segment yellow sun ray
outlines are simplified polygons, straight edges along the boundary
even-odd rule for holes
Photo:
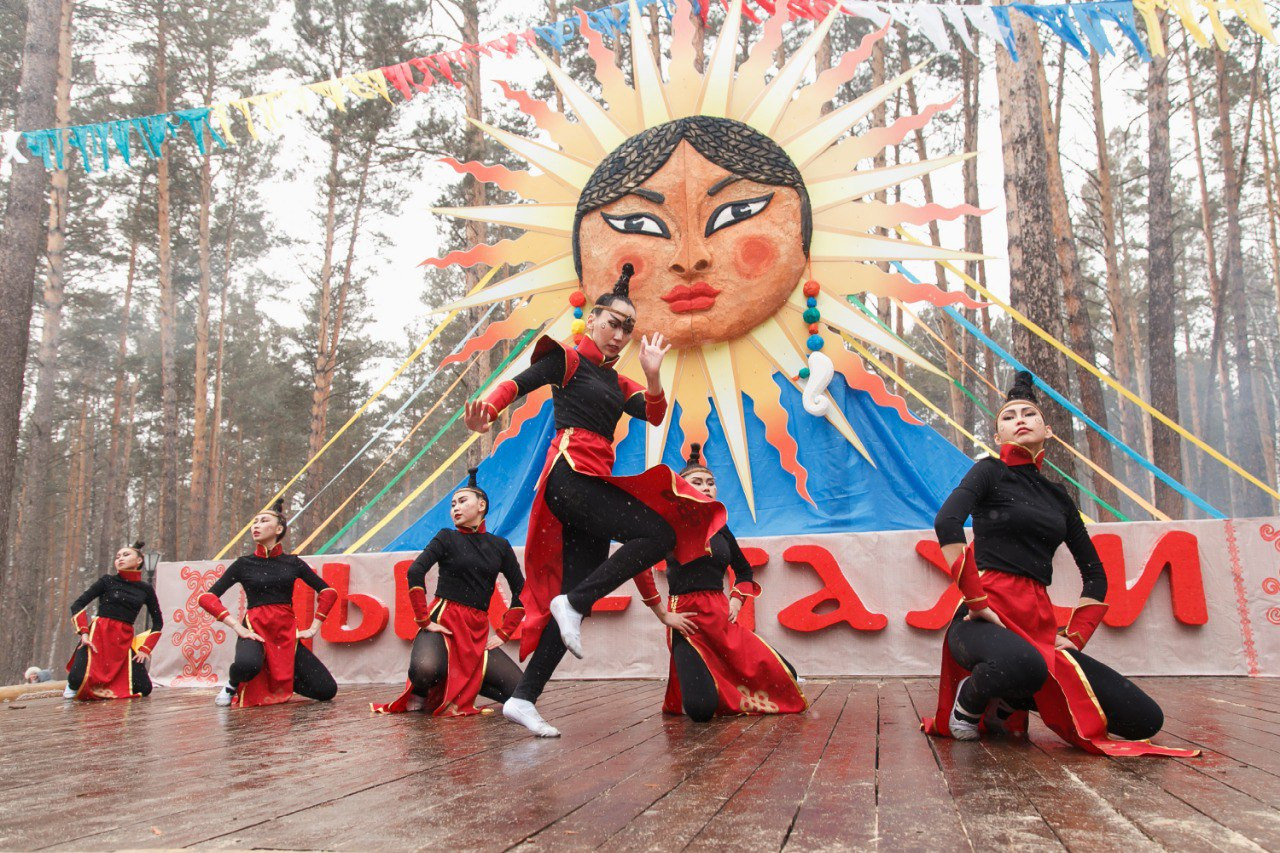
[[[581,134],[594,143],[601,157],[618,146],[629,136],[609,113],[562,69],[554,63],[540,50],[535,47],[535,52],[547,70],[557,88],[563,95],[566,104],[578,119],[591,133]]]
[[[696,111],[700,114],[719,117],[727,117],[731,91],[733,86],[738,34],[740,30],[743,0],[733,0],[718,35],[714,49],[707,62],[707,69]]]
[[[566,253],[553,260],[516,274],[479,292],[452,303],[443,310],[455,310],[491,304],[500,300],[524,296],[543,290],[568,289],[576,287],[577,279],[571,255]]]
[[[735,360],[731,352],[732,343],[703,344],[700,350],[721,424],[753,519],[755,515],[755,500],[747,442],[745,418],[742,401],[742,392]]]
[[[592,170],[590,165],[559,150],[551,148],[533,140],[492,127],[478,120],[468,117],[468,121],[485,132],[505,147],[527,160],[569,188],[580,190],[590,177]]]
[[[670,121],[673,117],[660,73],[651,51],[647,48],[648,38],[643,29],[643,20],[634,0],[630,0],[629,10],[630,38],[634,86],[638,99],[645,127],[653,127]]]
[[[665,417],[660,425],[648,427],[645,434],[645,449],[646,469],[661,462],[669,430],[674,418],[675,404],[670,403]],[[679,381],[681,374],[680,367],[687,354],[681,351],[664,359],[660,371],[661,383],[669,401],[675,401],[681,393]]]
[[[903,241],[888,237],[823,227],[815,228],[810,253],[811,261],[822,261],[844,259],[858,261],[924,260],[930,261],[947,260],[984,260],[987,256],[924,244],[907,244]]]
[[[818,214],[837,205],[864,197],[968,159],[975,155],[961,154],[862,171],[815,180],[808,188],[816,219]]]
[[[515,227],[565,237],[571,236],[576,204],[542,204],[527,204],[495,205],[473,207],[433,208],[431,212],[468,220]]]
[[[814,32],[788,60],[780,71],[759,95],[744,117],[744,121],[767,135],[773,135],[783,114],[792,101],[792,97],[804,76],[808,73],[810,64],[837,17],[842,14],[839,4],[833,4],[825,17],[815,28]]]

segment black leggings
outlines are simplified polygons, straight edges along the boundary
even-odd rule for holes
[[[549,509],[562,524],[562,589],[573,609],[588,617],[594,604],[631,578],[664,559],[675,548],[675,531],[657,512],[624,491],[593,476],[576,473],[562,458],[553,466],[545,485],[545,498]],[[553,618],[544,631],[513,696],[535,702],[566,652]],[[612,541],[623,543],[611,556],[609,550]]]
[[[305,697],[321,701],[329,701],[336,695],[337,686],[333,677],[311,650],[299,642],[295,649],[293,692]],[[258,675],[265,663],[265,648],[262,642],[238,637],[235,649],[235,657],[230,669],[229,681],[233,690]]]
[[[673,632],[672,654],[680,687],[684,711],[694,722],[707,722],[713,717],[719,706],[719,696],[714,677],[698,652],[683,634]],[[796,678],[796,670],[787,660],[778,655],[793,677]]]
[[[972,672],[959,697],[960,708],[979,717],[992,699],[1004,699],[1015,708],[1032,708],[1032,697],[1049,676],[1043,656],[1029,642],[1011,631],[985,621],[965,621],[959,613],[947,632],[948,649],[957,663]],[[1163,727],[1163,714],[1158,704],[1124,676],[1082,652],[1068,650],[1069,654],[1079,663],[1107,719],[1107,729],[1110,734],[1126,740],[1143,740],[1154,736]]]
[[[78,691],[83,683],[86,674],[88,663],[88,650],[86,646],[80,644],[74,652],[67,680],[68,686]],[[152,691],[152,684],[145,666],[134,660],[130,660],[132,671],[132,683],[134,691],[144,696],[148,696]]]
[[[419,632],[412,646],[408,677],[415,695],[425,697],[429,691],[448,675],[448,654],[443,634],[423,630]],[[511,697],[523,674],[517,664],[501,649],[488,650],[484,675],[480,689],[480,696],[499,702],[504,702]]]

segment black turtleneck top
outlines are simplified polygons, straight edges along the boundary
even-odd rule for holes
[[[163,617],[155,590],[151,584],[141,580],[134,581],[126,580],[117,574],[108,574],[102,576],[71,604],[70,611],[73,617],[82,611],[95,599],[99,599],[97,616],[108,618],[132,625],[143,607],[147,608],[151,623],[151,630],[160,631],[163,627]]]
[[[1010,465],[1000,459],[988,457],[977,462],[943,504],[935,519],[935,531],[940,545],[965,544],[964,523],[971,516],[973,520],[975,562],[979,570],[995,570],[1028,577],[1048,586],[1052,579],[1052,559],[1059,546],[1065,543],[1079,567],[1083,581],[1082,596],[1104,602],[1108,585],[1104,569],[1077,508],[1063,487],[1046,479],[1032,462]]]
[[[728,527],[723,527],[709,540],[710,554],[681,565],[669,558],[667,564],[668,590],[670,595],[683,595],[700,591],[723,591],[725,572],[732,566],[736,584],[753,582],[752,568]]]
[[[466,532],[456,529],[441,529],[416,559],[407,572],[408,587],[424,587],[426,574],[434,566],[439,566],[435,595],[440,598],[480,610],[488,609],[498,574],[505,576],[512,595],[510,609],[521,608],[520,597],[524,582],[518,561],[510,544],[506,539],[484,531]]]
[[[241,585],[246,595],[246,606],[250,609],[264,605],[281,604],[292,605],[295,580],[301,580],[317,592],[331,588],[307,563],[297,556],[273,551],[274,556],[263,556],[259,553],[238,557],[207,591],[218,598],[237,582]]]
[[[565,383],[566,355],[562,348],[555,347],[512,380],[517,388],[517,396],[523,396],[544,385],[552,385],[555,425],[557,430],[572,428],[585,429],[612,440],[618,423],[624,413],[641,420],[647,416],[643,390],[635,390],[627,397],[613,365],[617,359],[601,360],[596,349],[588,338],[578,347],[583,354],[572,377]]]

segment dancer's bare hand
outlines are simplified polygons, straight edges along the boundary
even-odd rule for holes
[[[493,650],[498,648],[503,645],[504,641],[498,634],[492,634],[486,643],[485,650]]]
[[[265,642],[262,637],[250,628],[240,623],[233,623],[233,628],[239,637],[243,639],[256,641],[261,643]]]
[[[1064,650],[1079,651],[1079,647],[1074,642],[1064,635],[1058,633],[1055,637],[1055,649]]]
[[[730,598],[728,606],[728,621],[731,623],[736,623],[739,614],[743,606],[743,599],[735,596]]]
[[[989,607],[975,611],[971,610],[965,618],[968,621],[986,621],[999,627],[1006,627],[999,615]]]
[[[83,632],[79,635],[80,645],[92,648],[92,646],[88,632]]]
[[[320,620],[315,620],[309,628],[297,631],[297,638],[300,640],[312,639],[319,631],[322,624]]]
[[[474,432],[483,434],[488,432],[490,428],[490,421],[487,409],[484,403],[478,399],[465,404],[463,420],[468,429]]]
[[[143,649],[139,649],[133,653],[133,661],[140,663],[144,663],[150,658],[150,653]]]
[[[662,619],[663,624],[687,637],[696,633],[698,629],[695,623],[689,616],[680,613],[666,612]]]
[[[658,376],[660,367],[665,354],[670,350],[671,346],[660,332],[655,332],[652,336],[646,335],[641,337],[639,357],[640,365],[646,377],[652,380]]]
[[[444,634],[442,635],[452,636],[452,631],[439,623],[433,622],[429,622],[427,625],[423,626],[423,629],[430,632]]]

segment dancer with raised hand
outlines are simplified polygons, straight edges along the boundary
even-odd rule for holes
[[[67,665],[68,675],[64,697],[85,700],[123,699],[150,695],[153,686],[144,665],[160,641],[163,619],[155,590],[151,584],[142,580],[144,542],[137,541],[117,551],[114,561],[115,574],[103,575],[71,604],[72,623],[80,641]],[[135,636],[134,621],[145,606],[151,625],[149,631]],[[89,603],[98,600],[97,615],[90,621],[87,611]]]
[[[337,599],[337,593],[298,556],[284,553],[282,542],[288,528],[283,499],[277,499],[271,508],[255,516],[250,529],[255,545],[254,553],[237,558],[199,599],[200,606],[235,632],[238,637],[227,683],[214,700],[220,706],[252,707],[287,702],[294,693],[325,702],[336,696],[337,685],[327,668],[301,641],[315,636]],[[313,623],[305,629],[299,629],[293,605],[294,586],[299,579],[318,593]],[[247,609],[242,622],[231,616],[219,597],[238,582],[247,597]]]
[[[522,632],[521,654],[532,656],[514,696],[504,704],[504,715],[541,737],[556,737],[560,733],[543,719],[534,705],[567,649],[582,658],[580,625],[597,601],[673,552],[684,562],[706,553],[708,539],[724,524],[724,507],[695,490],[662,464],[630,477],[612,476],[615,428],[624,413],[660,425],[668,407],[658,373],[668,347],[661,334],[641,337],[638,356],[648,387],[618,375],[613,366],[634,332],[637,316],[628,292],[634,269],[628,262],[611,292],[600,295],[585,322],[585,333],[574,349],[546,336],[536,343],[529,368],[498,386],[485,400],[468,404],[464,419],[471,430],[485,433],[501,411],[518,398],[542,386],[551,385],[556,427],[531,512],[525,554],[526,586],[523,600],[528,611]],[[615,553],[608,553],[612,540],[622,543]],[[555,630],[544,630],[554,616]]]
[[[1078,511],[1067,490],[1040,474],[1045,442],[1053,435],[1042,414],[1031,373],[1021,370],[996,417],[996,435],[1001,457],[984,459],[975,464],[941,507],[934,524],[938,540],[964,598],[948,630],[944,644],[937,716],[923,721],[927,733],[964,740],[978,739],[985,730],[988,712],[1005,719],[1007,729],[1025,728],[1026,710],[1037,710],[1045,724],[1065,740],[1091,752],[1118,755],[1192,756],[1199,751],[1159,747],[1148,742],[1164,725],[1161,707],[1131,681],[1082,651],[1106,612],[1107,576]],[[1061,632],[1048,594],[1054,553],[1065,542],[1083,576],[1081,598]],[[964,523],[972,516],[974,543],[966,548]]]
[[[686,714],[696,722],[705,722],[717,715],[799,713],[809,706],[799,685],[794,667],[767,643],[737,621],[745,600],[759,597],[762,588],[755,582],[750,564],[726,524],[710,540],[710,554],[682,564],[668,559],[666,571],[669,591],[668,610],[678,622],[667,625],[671,662],[663,710],[667,714]],[[701,460],[701,446],[695,442],[680,476],[713,501],[718,493],[714,475]],[[727,599],[724,592],[725,574],[733,569],[733,583]]]
[[[450,503],[454,529],[441,529],[408,569],[409,597],[419,629],[412,648],[405,692],[391,703],[370,706],[377,714],[424,710],[436,716],[465,716],[481,712],[473,705],[478,694],[501,703],[508,700],[523,674],[516,663],[499,648],[514,632],[525,615],[519,598],[525,582],[514,552],[508,540],[485,531],[485,519],[489,504],[488,495],[477,484],[477,469],[471,468],[467,484],[455,492]],[[499,575],[506,579],[512,600],[496,633],[490,637],[489,607]],[[434,601],[428,604],[425,589],[425,576],[436,565],[439,569]]]

